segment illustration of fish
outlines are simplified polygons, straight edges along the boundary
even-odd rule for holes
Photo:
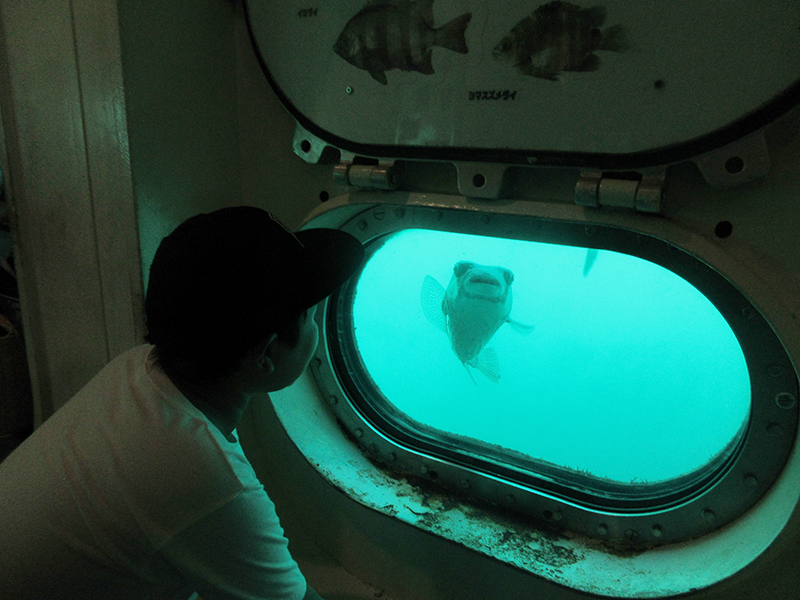
[[[397,69],[415,71],[427,75],[434,74],[431,58],[433,46],[438,46],[467,55],[468,50],[464,33],[472,17],[472,13],[465,13],[436,29],[433,24],[433,0],[370,0],[362,10],[349,20],[334,45],[334,52],[354,66],[367,71],[374,79],[382,84],[387,85],[386,71]]]
[[[499,363],[494,349],[486,347],[499,328],[506,323],[510,324],[518,333],[527,334],[534,330],[534,326],[520,323],[511,319],[512,299],[511,285],[515,276],[510,270],[495,266],[485,266],[466,261],[459,261],[454,265],[453,274],[446,290],[439,282],[429,275],[424,278],[421,294],[422,311],[431,323],[448,335],[453,351],[472,377],[467,365],[478,370],[494,383],[500,380]]]
[[[557,81],[560,73],[564,71],[593,71],[599,68],[600,60],[595,51],[624,52],[629,48],[626,31],[622,25],[616,25],[604,30],[600,29],[606,18],[606,8],[601,6],[583,9],[573,4],[559,0],[543,5],[517,23],[505,37],[497,44],[492,53],[496,61],[511,62],[524,75]]]

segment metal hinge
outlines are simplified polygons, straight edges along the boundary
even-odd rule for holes
[[[348,160],[343,154],[341,163],[334,166],[333,174],[334,182],[339,185],[373,189],[390,190],[397,189],[399,182],[398,169],[394,161],[381,161],[376,164],[356,164],[352,159]]]
[[[598,171],[582,171],[575,188],[574,200],[576,204],[584,206],[598,208],[605,207],[628,208],[647,213],[660,213],[661,203],[663,192],[665,173],[661,172],[644,174],[638,173],[624,174],[605,173]]]

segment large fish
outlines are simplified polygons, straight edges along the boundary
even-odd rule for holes
[[[421,300],[423,312],[429,321],[448,335],[453,352],[462,363],[477,369],[493,382],[500,380],[499,364],[494,349],[485,347],[503,324],[508,323],[520,333],[530,333],[534,327],[511,320],[513,272],[501,267],[480,265],[465,261],[460,261],[454,265],[453,274],[446,290],[440,283],[430,276],[425,277],[421,292]]]
[[[593,71],[599,69],[600,61],[594,51],[605,51],[622,52],[628,49],[626,30],[623,26],[618,25],[602,30],[606,15],[606,7],[600,6],[584,9],[568,2],[553,1],[538,8],[515,25],[493,50],[493,57],[500,61],[511,62],[522,74],[556,81],[562,71]]]
[[[382,84],[387,85],[386,71],[394,69],[419,72],[428,75],[434,73],[431,59],[433,46],[440,46],[459,53],[468,53],[465,37],[465,30],[471,18],[471,13],[465,13],[439,28],[433,26],[433,0],[370,0],[362,10],[349,20],[334,45],[334,51],[345,60],[358,68],[366,70],[374,79]]]

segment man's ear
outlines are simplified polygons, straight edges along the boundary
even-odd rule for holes
[[[273,345],[277,343],[277,333],[273,333],[260,340],[255,349],[255,355],[256,366],[260,369],[271,373],[275,368],[274,362],[272,358],[273,350]]]

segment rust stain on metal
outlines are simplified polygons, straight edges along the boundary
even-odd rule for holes
[[[600,541],[587,539],[567,531],[557,530],[540,521],[535,522],[511,509],[475,499],[458,490],[451,489],[425,477],[394,470],[377,461],[363,449],[362,454],[376,469],[350,462],[358,478],[333,476],[345,493],[368,506],[465,546],[489,555],[528,572],[546,572],[557,581],[567,577],[564,571],[584,560],[586,550],[590,548],[621,558],[633,558],[648,549],[613,546]]]

